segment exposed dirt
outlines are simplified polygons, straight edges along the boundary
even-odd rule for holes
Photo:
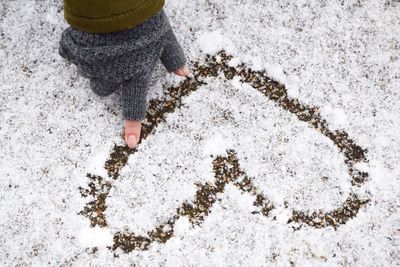
[[[143,123],[141,140],[146,138],[153,133],[158,125],[165,120],[165,116],[180,107],[183,98],[204,84],[201,79],[207,77],[216,77],[222,72],[227,80],[236,76],[240,77],[242,82],[247,83],[286,110],[296,115],[300,120],[304,121],[331,140],[345,156],[345,163],[352,178],[352,186],[359,187],[368,179],[368,173],[361,172],[353,168],[354,164],[361,161],[367,162],[365,155],[367,151],[359,146],[343,131],[330,131],[325,120],[321,118],[318,108],[299,103],[298,99],[289,99],[285,86],[267,77],[267,73],[260,71],[253,71],[242,64],[236,67],[227,66],[232,57],[221,51],[215,56],[207,56],[203,62],[194,62],[194,78],[184,80],[179,86],[168,88],[165,100],[150,100],[146,119]],[[211,207],[217,200],[217,193],[223,193],[226,185],[231,183],[244,192],[254,195],[256,199],[254,204],[260,210],[252,212],[268,216],[274,206],[252,183],[252,178],[247,176],[241,169],[234,150],[229,150],[226,157],[219,156],[214,159],[213,164],[215,183],[197,184],[198,189],[193,201],[187,201],[178,208],[174,216],[153,230],[148,232],[146,236],[138,236],[133,233],[125,232],[117,232],[114,236],[114,244],[110,249],[120,248],[125,252],[148,249],[149,245],[154,242],[164,243],[173,236],[173,228],[177,219],[183,216],[187,217],[192,224],[200,224],[211,211]],[[321,228],[331,226],[335,228],[356,216],[361,207],[367,203],[369,199],[360,199],[356,194],[351,193],[345,203],[333,211],[293,211],[292,216],[288,223],[296,222],[300,224],[300,228],[304,224],[317,228]],[[107,209],[106,199],[112,184],[101,177],[88,174],[89,182],[88,188],[79,188],[83,197],[91,196],[94,200],[90,201],[80,213],[88,218],[92,225],[106,226],[107,222],[103,212]],[[130,149],[126,146],[119,146],[115,145],[105,166],[109,176],[114,179],[118,179],[120,170],[126,165],[129,155],[135,153],[137,149]],[[328,179],[328,177],[321,177],[321,179]]]
[[[307,213],[300,211],[294,211],[292,217],[289,221],[289,223],[293,221],[299,222],[303,222],[307,224],[316,228],[321,228],[329,226],[333,226],[335,229],[341,224],[345,224],[347,221],[356,216],[360,208],[364,205],[370,201],[368,200],[361,200],[356,194],[351,194],[347,199],[343,205],[337,209],[329,212],[325,212],[321,210],[313,213],[309,215]]]
[[[85,197],[91,196],[93,199],[92,201],[88,202],[84,208],[79,214],[85,216],[90,219],[91,225],[93,227],[97,225],[102,227],[107,226],[104,214],[103,214],[106,208],[105,201],[111,187],[111,183],[106,181],[100,176],[88,174],[86,175],[89,180],[88,188],[84,188],[80,187],[79,189],[82,196]]]

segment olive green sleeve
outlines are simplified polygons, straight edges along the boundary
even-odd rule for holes
[[[73,27],[79,30],[92,33],[108,33],[132,28],[142,23],[157,13],[164,6],[165,0],[84,0],[64,0],[64,16],[67,22]]]

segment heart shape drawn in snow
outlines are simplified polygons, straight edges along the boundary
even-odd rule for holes
[[[323,135],[330,139],[344,156],[348,172],[351,177],[352,187],[360,187],[368,178],[368,173],[357,170],[353,166],[359,162],[368,162],[365,155],[367,151],[359,146],[343,131],[332,131],[328,129],[326,121],[320,115],[317,107],[311,107],[301,103],[296,99],[289,99],[285,86],[267,77],[265,71],[254,71],[248,68],[244,64],[234,67],[227,65],[233,57],[221,51],[215,56],[207,55],[202,63],[194,62],[194,78],[183,80],[178,86],[167,89],[168,100],[150,100],[146,118],[142,125],[141,141],[152,134],[160,123],[165,121],[165,116],[169,113],[173,113],[182,103],[182,99],[198,89],[205,83],[198,79],[208,77],[217,77],[221,72],[228,80],[238,77],[253,88],[261,93],[287,111],[297,116],[300,121],[306,122],[313,128]],[[181,217],[187,217],[191,223],[199,225],[210,212],[211,207],[217,200],[217,193],[223,193],[226,184],[232,184],[242,191],[254,195],[256,200],[253,204],[259,210],[251,212],[268,217],[274,208],[274,204],[257,188],[252,184],[252,178],[242,171],[234,150],[228,150],[226,157],[218,156],[213,160],[213,169],[215,177],[214,183],[196,184],[197,188],[194,200],[182,203],[171,218],[143,236],[128,232],[118,232],[114,234],[114,245],[108,248],[114,250],[120,248],[127,253],[133,250],[146,250],[152,242],[166,243],[173,235],[175,222]],[[112,181],[118,179],[120,170],[127,164],[128,157],[136,152],[138,148],[130,149],[126,146],[115,145],[104,167],[111,179],[107,180],[98,175],[86,174],[89,181],[88,188],[79,188],[80,192],[83,197],[91,196],[94,200],[90,201],[79,214],[87,217],[90,221],[92,227],[97,226],[104,227],[108,225],[105,215],[107,197],[112,185]],[[296,230],[305,225],[316,228],[322,228],[331,226],[335,229],[357,215],[361,207],[368,203],[370,199],[361,199],[357,194],[352,192],[340,207],[330,211],[293,211],[288,223]]]

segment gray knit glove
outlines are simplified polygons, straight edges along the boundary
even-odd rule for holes
[[[132,29],[104,34],[82,32],[69,26],[62,34],[59,49],[60,55],[77,66],[79,74],[90,79],[90,87],[98,96],[107,96],[121,89],[121,97],[123,108],[123,115],[125,119],[134,120],[144,120],[147,107],[147,95],[150,79],[159,59],[168,71],[172,72],[185,65],[186,59],[182,48],[173,32],[163,8],[156,15]]]

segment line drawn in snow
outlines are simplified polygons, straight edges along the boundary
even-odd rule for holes
[[[228,81],[237,77],[290,113],[295,114],[300,121],[306,122],[313,128],[331,140],[344,156],[348,172],[352,179],[351,183],[354,188],[362,186],[368,179],[368,173],[355,169],[354,165],[359,162],[369,162],[366,158],[367,149],[363,149],[352,140],[345,131],[332,131],[328,129],[326,121],[322,118],[317,107],[311,107],[301,103],[296,99],[289,99],[285,86],[269,78],[265,71],[253,71],[242,64],[235,67],[229,66],[228,63],[233,57],[227,54],[222,50],[214,56],[207,55],[203,63],[194,62],[194,78],[182,81],[178,86],[168,88],[167,93],[169,97],[167,100],[150,99],[146,118],[142,125],[141,141],[154,133],[158,125],[165,121],[165,116],[180,107],[184,98],[205,84],[198,78],[217,77],[221,72]],[[136,250],[146,250],[153,242],[165,243],[172,237],[175,223],[180,217],[186,217],[194,225],[200,225],[204,219],[210,212],[212,206],[217,200],[217,193],[223,193],[227,184],[232,184],[242,191],[254,195],[256,199],[253,204],[257,209],[253,214],[260,214],[266,217],[270,217],[270,211],[274,209],[274,205],[252,182],[253,178],[248,176],[242,171],[234,150],[227,150],[227,156],[218,156],[213,159],[214,183],[196,184],[197,190],[192,202],[187,201],[181,204],[176,211],[175,215],[143,236],[128,232],[118,232],[114,234],[114,245],[107,248],[114,250],[118,248],[127,253]],[[136,152],[138,148],[130,149],[126,146],[114,145],[109,157],[105,164],[105,168],[111,181],[97,175],[87,174],[89,182],[87,188],[79,188],[82,197],[92,196],[94,200],[90,201],[79,214],[87,217],[93,226],[107,227],[107,221],[104,213],[107,207],[106,200],[112,186],[112,181],[118,179],[120,170],[127,164],[128,157]],[[370,199],[362,199],[356,193],[351,192],[345,202],[336,209],[329,211],[318,210],[314,211],[301,211],[294,210],[288,224],[295,222],[300,226],[293,226],[294,231],[305,225],[316,228],[324,228],[330,226],[337,228],[356,216],[361,208],[368,203]]]

